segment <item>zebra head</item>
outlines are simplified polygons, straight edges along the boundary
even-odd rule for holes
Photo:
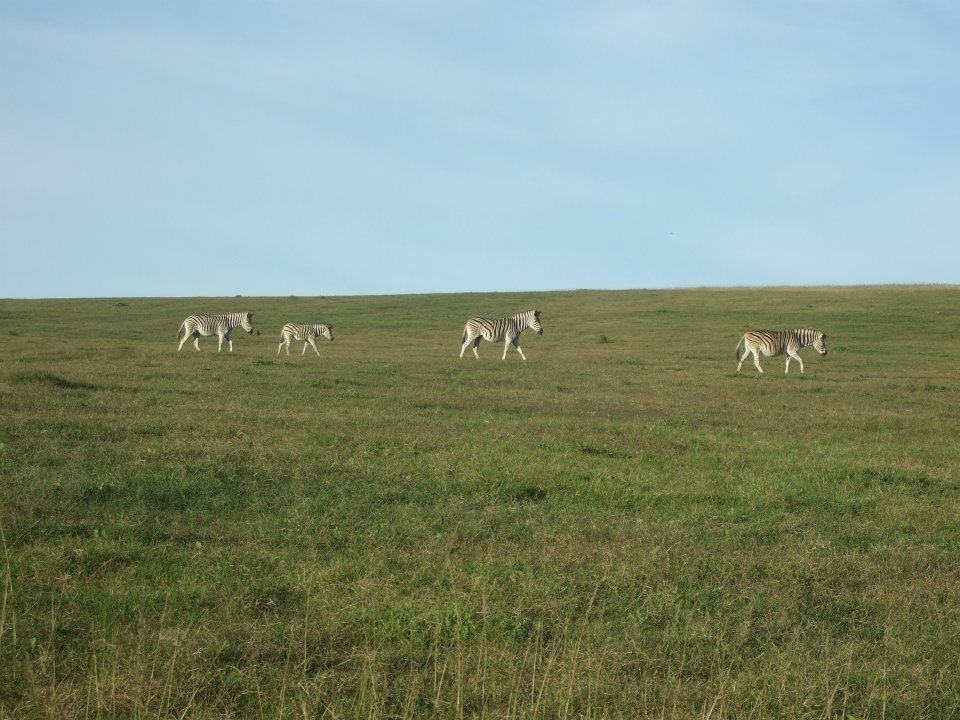
[[[812,345],[822,357],[827,355],[826,338],[825,334],[821,331],[817,331]]]
[[[533,310],[530,322],[530,327],[536,331],[538,335],[542,336],[544,331],[540,322],[540,310]]]
[[[243,314],[241,321],[241,327],[251,335],[253,334],[254,330],[252,324],[252,317],[253,313],[249,312]]]
[[[332,326],[328,325],[320,325],[318,329],[319,329],[321,335],[327,338],[330,342],[334,341],[334,337],[332,331]]]

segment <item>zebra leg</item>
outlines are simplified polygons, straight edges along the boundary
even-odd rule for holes
[[[475,336],[465,331],[464,338],[465,338],[461,348],[460,358],[462,358],[466,348],[471,346],[471,343],[474,347],[474,352],[476,355],[476,348],[483,336]]]
[[[743,356],[739,358],[737,369],[738,374],[741,370],[742,365],[744,360],[750,355],[749,351],[745,349],[744,355]]]
[[[519,340],[518,336],[513,342],[514,345],[524,361],[526,361],[526,358],[523,352]]]
[[[795,359],[800,365],[800,371],[803,375],[803,365],[801,357],[797,353],[788,351],[787,356],[786,366],[785,373],[788,373],[789,369],[790,360]]]
[[[514,341],[510,338],[506,338],[505,340],[503,353],[502,360],[505,360],[508,348]]]
[[[178,353],[187,340],[191,337],[192,333],[185,333],[183,338],[180,341],[177,349]]]
[[[224,335],[220,334],[218,334],[218,352],[222,352],[222,346],[224,339]]]
[[[301,355],[303,357],[305,354],[306,348],[307,350],[308,342],[306,341],[304,341],[303,347]]]
[[[317,356],[320,357],[320,354],[316,346],[315,341],[312,337],[308,339],[311,346],[314,350]],[[307,347],[305,346],[304,350]]]
[[[759,350],[754,349],[753,353],[754,357],[754,364],[758,371],[762,374],[763,372],[759,362]]]
[[[476,358],[479,360],[478,348],[482,340],[482,336],[478,336],[473,342],[473,352]]]
[[[786,345],[785,351],[787,355],[786,368],[785,372],[788,372],[790,360],[795,359],[800,365],[802,375],[803,373],[803,364],[798,352],[801,348],[799,343],[791,341]]]
[[[199,353],[200,350],[199,343],[200,335],[198,334],[193,337],[195,338],[194,339],[193,344],[194,346]]]

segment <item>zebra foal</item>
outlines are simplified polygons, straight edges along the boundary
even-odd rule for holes
[[[231,333],[234,328],[240,327],[249,334],[253,334],[252,318],[253,312],[235,312],[221,315],[192,315],[184,319],[178,331],[177,336],[179,343],[177,350],[179,352],[186,341],[192,337],[194,341],[194,347],[199,351],[199,338],[217,335],[219,340],[218,345],[218,353],[222,350],[224,340],[228,341],[230,353],[232,350],[232,344]]]
[[[743,361],[752,353],[754,357],[754,364],[759,372],[763,373],[759,360],[760,353],[768,357],[776,356],[786,353],[787,357],[785,373],[789,373],[789,365],[792,358],[799,362],[801,375],[803,372],[803,362],[799,354],[800,349],[812,345],[822,357],[827,355],[826,337],[822,331],[807,329],[794,329],[796,330],[779,331],[759,330],[746,332],[738,342],[735,355],[738,360],[737,372],[740,372]],[[740,347],[742,343],[744,347],[744,354],[740,356]]]
[[[304,345],[301,355],[304,355],[308,344],[312,346],[318,356],[320,355],[314,340],[319,337],[326,337],[329,341],[333,341],[332,326],[324,324],[306,324],[286,323],[281,330],[281,339],[278,349],[278,354],[286,345],[286,354],[290,354],[289,347],[292,340],[303,341]]]
[[[479,360],[478,347],[482,340],[494,342],[504,341],[502,360],[505,360],[508,348],[512,343],[525,362],[526,358],[520,346],[520,334],[528,327],[536,331],[542,337],[543,331],[540,321],[540,310],[531,310],[498,319],[479,317],[471,318],[467,323],[463,332],[460,359],[468,346],[472,343],[474,356]]]

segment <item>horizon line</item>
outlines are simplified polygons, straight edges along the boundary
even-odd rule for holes
[[[296,293],[269,295],[124,295],[33,296],[0,297],[0,302],[20,301],[71,300],[165,300],[188,299],[236,299],[241,298],[262,299],[355,298],[378,297],[414,297],[438,295],[481,295],[590,292],[655,292],[709,290],[787,290],[894,288],[960,288],[960,282],[898,282],[894,283],[831,284],[713,285],[686,285],[650,287],[592,288],[566,288],[515,290],[430,291],[403,293],[388,292],[380,293],[328,294],[309,295]]]

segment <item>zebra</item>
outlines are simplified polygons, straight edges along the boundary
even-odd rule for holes
[[[529,327],[535,330],[539,336],[544,334],[540,321],[540,310],[532,310],[498,319],[479,317],[471,318],[467,323],[463,332],[460,359],[468,346],[472,343],[474,356],[479,360],[478,347],[482,339],[494,342],[504,340],[503,361],[511,342],[515,347],[525,362],[526,358],[520,346],[520,335],[523,330]]]
[[[235,312],[221,315],[191,315],[183,321],[176,336],[180,341],[177,349],[178,353],[189,338],[194,337],[194,347],[199,351],[199,337],[218,335],[218,352],[222,351],[222,345],[225,339],[229,344],[229,349],[232,353],[232,344],[231,333],[233,329],[239,327],[253,335],[252,312]],[[183,339],[179,338],[183,332]]]
[[[283,326],[281,333],[281,339],[278,349],[278,354],[286,345],[286,354],[290,354],[289,348],[291,340],[303,341],[304,345],[301,355],[303,356],[308,345],[312,346],[318,356],[320,355],[314,340],[319,337],[326,337],[329,341],[333,341],[332,326],[324,324],[313,324],[307,325],[292,323],[288,323]]]
[[[766,356],[770,357],[787,353],[785,373],[789,373],[789,366],[791,359],[795,359],[799,362],[801,375],[803,372],[803,362],[799,355],[799,350],[811,344],[821,356],[827,356],[826,337],[822,331],[807,329],[794,329],[796,330],[778,331],[759,330],[746,332],[738,342],[735,355],[738,360],[737,372],[739,373],[743,362],[752,352],[754,356],[754,363],[759,373],[763,372],[759,362],[759,356],[761,352]],[[741,342],[744,346],[744,355],[740,357],[740,348]]]

